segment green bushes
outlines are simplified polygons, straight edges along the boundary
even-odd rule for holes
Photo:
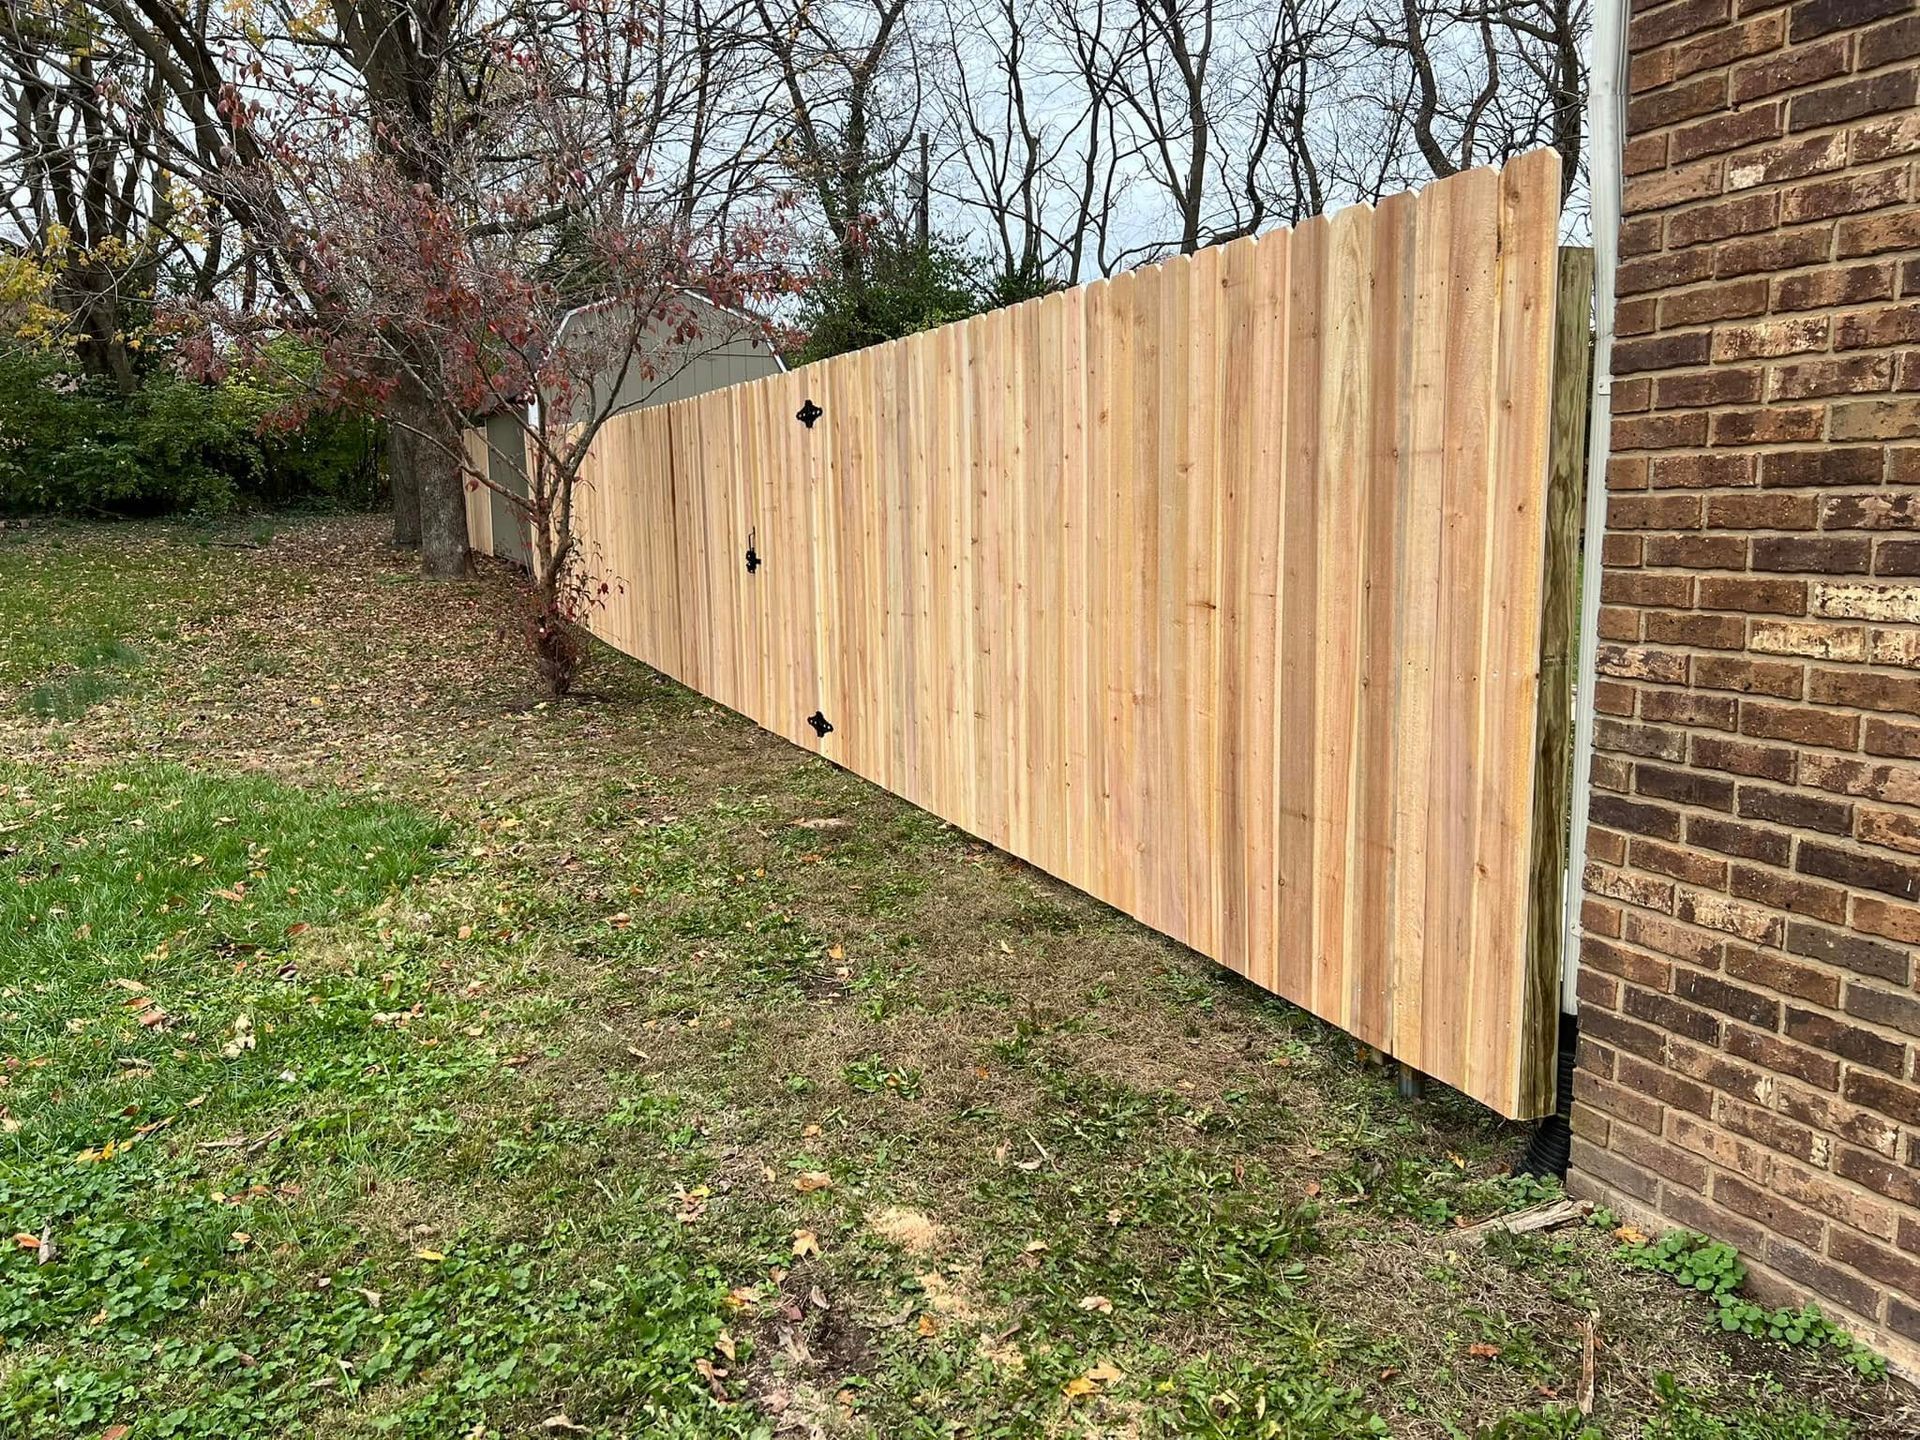
[[[135,394],[123,396],[55,354],[0,348],[0,514],[61,514],[87,516],[217,515],[252,506],[319,505],[362,508],[378,497],[378,429],[356,417],[321,416],[290,432],[262,428],[283,406],[286,395],[270,386],[239,378],[208,387],[181,379],[163,366],[152,368]]]

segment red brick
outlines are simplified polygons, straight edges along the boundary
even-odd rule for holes
[[[1912,0],[1802,0],[1791,11],[1789,39],[1796,43],[1841,30],[1860,27],[1871,21],[1902,13],[1910,7]]]
[[[1920,246],[1920,207],[1897,212],[1855,218],[1839,222],[1834,237],[1835,254],[1841,259],[1878,254],[1893,250],[1911,250]]]
[[[1657,1178],[1631,1165],[1611,1152],[1600,1148],[1576,1136],[1571,1146],[1571,1165],[1578,1173],[1591,1175],[1626,1196],[1649,1204],[1660,1189]]]
[[[1665,133],[1632,137],[1623,148],[1623,174],[1628,178],[1663,169],[1667,160],[1667,137]]]
[[[1646,564],[1656,567],[1718,570],[1746,568],[1748,542],[1744,536],[1703,534],[1652,535],[1647,539]]]
[[[1703,413],[1686,412],[1614,420],[1612,427],[1612,444],[1618,450],[1653,449],[1670,449],[1704,444],[1708,420]]]
[[[1632,456],[1609,456],[1606,465],[1606,488],[1610,492],[1647,489],[1647,476],[1650,462],[1646,457]]]
[[[1886,263],[1865,263],[1811,273],[1783,277],[1773,283],[1772,309],[1776,311],[1796,311],[1890,299],[1893,292],[1893,267]]]
[[[1662,127],[1711,113],[1725,106],[1728,87],[1726,73],[1716,71],[1631,99],[1627,108],[1629,130],[1638,131]],[[1896,90],[1888,86],[1883,93],[1833,95],[1821,104],[1809,108],[1808,115],[1831,113],[1831,120],[1812,120],[1796,129],[1896,108],[1891,98]],[[1801,99],[1811,99],[1824,93],[1815,92]]]
[[[1708,576],[1698,580],[1698,599],[1700,608],[1774,614],[1797,615],[1806,614],[1807,595],[1806,582],[1771,578],[1721,577]]]
[[[1752,317],[1764,313],[1767,307],[1768,281],[1757,277],[1729,283],[1713,283],[1701,287],[1664,294],[1658,298],[1660,324],[1669,328],[1704,324],[1723,319]]]
[[[1691,743],[1691,756],[1693,764],[1734,774],[1773,780],[1780,783],[1791,783],[1796,773],[1798,757],[1791,748],[1755,744],[1713,736],[1695,735]]]
[[[1894,400],[1878,399],[1840,404],[1833,407],[1830,422],[1830,434],[1834,441],[1886,440],[1920,437],[1920,398]]]
[[[1793,187],[1781,194],[1779,206],[1780,224],[1792,224],[1862,212],[1900,203],[1908,197],[1909,189],[1906,166],[1894,166],[1874,171],[1854,172]]]
[[[1859,355],[1839,359],[1808,361],[1778,366],[1772,372],[1770,399],[1790,399],[1889,390],[1892,380],[1892,361],[1885,355]],[[1692,442],[1676,439],[1668,444],[1683,444]]]
[[[1641,717],[1650,723],[1706,727],[1731,732],[1737,727],[1737,701],[1730,696],[1701,695],[1682,690],[1662,689],[1642,692],[1640,708]]]
[[[1614,412],[1624,414],[1643,413],[1651,408],[1652,377],[1643,376],[1635,379],[1623,379],[1615,384],[1611,399],[1611,407]]]
[[[1785,946],[1790,952],[1856,973],[1906,984],[1911,974],[1911,963],[1904,949],[1796,920],[1789,925]]]
[[[1703,371],[1660,376],[1655,385],[1655,405],[1662,409],[1753,403],[1760,400],[1765,373],[1758,368],[1721,367]],[[1661,458],[1654,462],[1652,480],[1656,488],[1674,485],[1741,485],[1753,483],[1751,459],[1738,456],[1685,455]],[[1717,472],[1710,478],[1675,480],[1674,475],[1687,473],[1704,476],[1708,472]],[[1713,340],[1717,347],[1721,341],[1717,333]]]
[[[1738,823],[1724,818],[1694,815],[1687,820],[1686,837],[1689,843],[1722,853],[1784,866],[1791,855],[1792,841],[1787,833],[1764,827]]]
[[[1784,111],[1779,105],[1758,105],[1748,109],[1715,114],[1673,132],[1670,136],[1670,160],[1676,164],[1778,138],[1784,131]],[[1744,230],[1727,230],[1724,234],[1749,233],[1756,226],[1749,226]]]
[[[1786,1240],[1775,1237],[1769,1240],[1764,1250],[1765,1263],[1791,1280],[1807,1288],[1822,1300],[1871,1314],[1878,1302],[1878,1293],[1873,1285],[1827,1262]]]
[[[1644,51],[1633,56],[1629,62],[1628,75],[1628,92],[1635,95],[1667,85],[1674,79],[1674,54],[1671,48]]]
[[[1802,757],[1801,782],[1835,793],[1905,804],[1920,804],[1920,768],[1865,762],[1850,758],[1810,754]]]
[[[1618,375],[1642,371],[1671,369],[1684,366],[1705,364],[1710,357],[1712,336],[1707,331],[1694,331],[1616,342],[1613,348],[1613,372]]]
[[[1754,1106],[1723,1099],[1715,1108],[1715,1117],[1724,1126],[1735,1133],[1803,1161],[1810,1161],[1820,1148],[1811,1129],[1787,1120],[1770,1111]]]
[[[1704,1162],[1658,1137],[1623,1128],[1614,1132],[1610,1149],[1615,1155],[1688,1190],[1702,1192],[1707,1188],[1711,1172]]]
[[[1778,1195],[1734,1176],[1722,1174],[1715,1178],[1712,1194],[1717,1203],[1760,1223],[1770,1234],[1783,1235],[1815,1251],[1819,1249],[1826,1232],[1824,1220],[1785,1202]]]
[[[1800,699],[1804,684],[1804,667],[1799,664],[1718,656],[1701,656],[1693,668],[1693,683],[1701,688],[1763,695],[1785,699]]]
[[[1905,530],[1920,529],[1920,495],[1901,493],[1826,497],[1822,502],[1822,526],[1831,529]]]
[[[1788,125],[1795,132],[1910,107],[1916,102],[1916,71],[1888,71],[1836,83],[1794,96],[1789,105]],[[1705,86],[1684,95],[1666,92],[1674,97],[1663,106],[1649,106],[1651,113],[1667,113],[1677,120],[1705,112],[1691,107],[1706,103],[1709,90]]]
[[[1679,761],[1686,755],[1687,737],[1681,732],[1654,726],[1625,724],[1610,720],[1597,723],[1595,728],[1596,744],[1599,748],[1642,757]]]
[[[1738,792],[1738,812],[1742,817],[1804,829],[1812,829],[1831,834],[1846,834],[1851,832],[1854,806],[1846,803],[1792,791],[1776,790],[1756,785],[1740,785]]]
[[[1746,622],[1737,616],[1661,610],[1645,612],[1645,638],[1652,643],[1687,645],[1701,648],[1731,650],[1742,649]]]
[[[1679,167],[1629,175],[1623,186],[1623,211],[1630,215],[1665,208],[1721,194],[1724,185],[1725,165],[1721,159],[1715,158]]]
[[[1834,323],[1834,346],[1837,351],[1881,347],[1920,342],[1920,302],[1880,307],[1839,317]]]
[[[1920,676],[1888,675],[1856,670],[1814,670],[1808,678],[1808,699],[1821,704],[1853,706],[1857,708],[1920,714]]]
[[[1728,862],[1691,849],[1664,844],[1655,840],[1636,838],[1630,844],[1628,863],[1634,868],[1710,889],[1724,889],[1728,885]]]
[[[1895,1076],[1902,1073],[1905,1057],[1904,1047],[1860,1025],[1790,1005],[1785,1009],[1783,1030],[1788,1037],[1834,1054],[1856,1065],[1864,1065]]]
[[[1871,889],[1908,902],[1920,896],[1920,866],[1879,856],[1804,839],[1798,847],[1795,869],[1806,875],[1832,880],[1851,887]]]
[[[1734,71],[1730,94],[1734,101],[1740,103],[1821,82],[1848,73],[1850,41],[1846,36],[1816,44],[1795,48],[1763,60],[1738,66]]]
[[[1920,147],[1920,114],[1907,113],[1866,121],[1850,130],[1851,158],[1854,165],[1867,164],[1910,154]]]
[[[1874,718],[1867,720],[1862,746],[1870,754],[1903,758],[1920,758],[1920,727]]]
[[[1752,541],[1751,567],[1756,571],[1840,574],[1864,574],[1869,570],[1870,542],[1863,537],[1768,536]]]
[[[1831,923],[1845,923],[1849,900],[1846,892],[1838,887],[1792,877],[1780,871],[1748,865],[1734,864],[1731,870],[1728,891],[1734,897],[1793,915],[1804,915]],[[1767,943],[1780,944],[1780,935],[1776,932],[1768,937]]]
[[[1729,0],[1678,0],[1678,3],[1664,5],[1645,14],[1637,7],[1628,27],[1628,46],[1631,51],[1638,52],[1720,25],[1728,20],[1731,9]]]
[[[1784,918],[1725,895],[1698,890],[1680,889],[1675,892],[1673,913],[1680,919],[1706,928],[1715,929],[1756,944],[1778,944],[1784,932]]]
[[[1845,1008],[1848,1014],[1886,1028],[1896,1029],[1909,1036],[1920,1037],[1920,1000],[1909,994],[1898,994],[1876,986],[1860,984],[1856,982],[1847,987]]]
[[[1760,186],[1800,179],[1841,169],[1848,162],[1847,137],[1843,131],[1832,134],[1800,137],[1727,157],[1723,179],[1723,193],[1733,194]]]
[[[1712,417],[1711,440],[1715,446],[1773,444],[1811,441],[1821,437],[1825,416],[1825,409],[1813,407],[1772,407],[1765,409],[1719,413]]]
[[[1668,917],[1641,911],[1630,911],[1625,914],[1623,928],[1629,943],[1672,958],[1681,959],[1704,969],[1717,968],[1726,943],[1721,935],[1695,929],[1677,922]]]
[[[1756,950],[1744,946],[1728,945],[1725,958],[1726,973],[1731,977],[1763,989],[1831,1008],[1837,1006],[1840,990],[1839,976],[1822,969],[1799,963],[1775,952]]]
[[[1879,483],[1884,466],[1884,454],[1878,447],[1864,446],[1841,448],[1823,446],[1818,448],[1769,453],[1761,461],[1760,482],[1763,488],[1796,488],[1814,486],[1868,485]]]
[[[1920,1206],[1920,1172],[1900,1165],[1868,1152],[1837,1146],[1832,1156],[1831,1167],[1835,1173],[1860,1184],[1888,1198],[1910,1206]]]
[[[1858,39],[1858,68],[1864,72],[1896,60],[1912,58],[1920,54],[1920,15],[1908,14],[1904,18],[1865,32]]]
[[[1740,713],[1740,732],[1744,735],[1840,749],[1850,749],[1854,746],[1858,723],[1856,717],[1803,707],[1767,705],[1749,701],[1742,703]]]
[[[1788,318],[1717,327],[1712,336],[1711,357],[1716,363],[1821,351],[1828,348],[1831,323],[1825,316],[1798,316]],[[1757,399],[1756,395],[1729,396],[1733,400]]]
[[[1781,1010],[1780,1002],[1774,998],[1716,975],[1683,968],[1675,972],[1674,993],[1676,998],[1722,1014],[1763,1031],[1778,1029]]]
[[[1643,573],[1638,571],[1608,571],[1603,574],[1601,596],[1603,601],[1614,604],[1649,605],[1683,607],[1690,603],[1693,582],[1687,576]]]
[[[1897,1222],[1892,1208],[1861,1195],[1828,1176],[1782,1162],[1769,1167],[1765,1177],[1771,1190],[1792,1202],[1878,1238],[1892,1239],[1897,1232]]]
[[[1782,234],[1731,241],[1715,248],[1712,254],[1714,276],[1721,279],[1764,272],[1775,272],[1823,262],[1829,258],[1835,239],[1835,231],[1831,226],[1821,225]],[[1881,217],[1841,222],[1845,225],[1866,225],[1876,223]],[[1897,248],[1891,242],[1878,249]],[[1862,250],[1850,253],[1873,253]]]
[[[1588,1072],[1577,1070],[1574,1081],[1574,1095],[1581,1103],[1656,1134],[1661,1126],[1664,1108],[1657,1102]]]
[[[1775,11],[1738,24],[1721,26],[1692,36],[1671,48],[1673,74],[1677,78],[1684,78],[1704,70],[1724,67],[1735,61],[1777,49],[1785,33],[1782,15]]]
[[[1804,530],[1813,528],[1816,517],[1814,497],[1788,494],[1766,494],[1762,495],[1715,495],[1707,498],[1705,523],[1714,528],[1745,529]]]
[[[1831,1235],[1827,1251],[1831,1257],[1868,1275],[1877,1283],[1889,1286],[1897,1293],[1909,1296],[1920,1296],[1920,1263],[1843,1229],[1835,1229]]]

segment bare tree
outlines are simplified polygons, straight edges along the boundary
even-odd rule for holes
[[[1373,0],[1359,22],[1366,43],[1389,62],[1393,95],[1405,97],[1406,132],[1428,175],[1445,176],[1478,164],[1501,163],[1525,149],[1551,144],[1562,155],[1563,199],[1584,184],[1581,160],[1586,80],[1583,47],[1591,23],[1588,0]],[[1402,173],[1420,178],[1409,166]]]
[[[906,23],[908,0],[754,0],[759,47],[772,61],[784,114],[780,150],[785,167],[804,187],[829,235],[834,264],[842,282],[858,285],[862,253],[877,215],[893,198],[885,181],[899,167],[917,131],[922,93],[912,34]]]

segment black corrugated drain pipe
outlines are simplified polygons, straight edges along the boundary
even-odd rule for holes
[[[1562,1015],[1560,1019],[1557,1064],[1556,1110],[1538,1122],[1515,1169],[1516,1173],[1564,1179],[1569,1166],[1571,1138],[1570,1115],[1577,1048],[1578,1021],[1576,1016]]]

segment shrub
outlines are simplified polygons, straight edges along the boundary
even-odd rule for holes
[[[321,504],[364,507],[377,497],[377,429],[358,417],[321,416],[292,432],[276,433],[262,426],[285,403],[285,391],[246,377],[206,386],[190,382],[154,364],[133,396],[121,396],[98,378],[82,375],[56,353],[0,348],[0,514],[45,513],[100,516],[177,514],[218,515],[253,505]]]

